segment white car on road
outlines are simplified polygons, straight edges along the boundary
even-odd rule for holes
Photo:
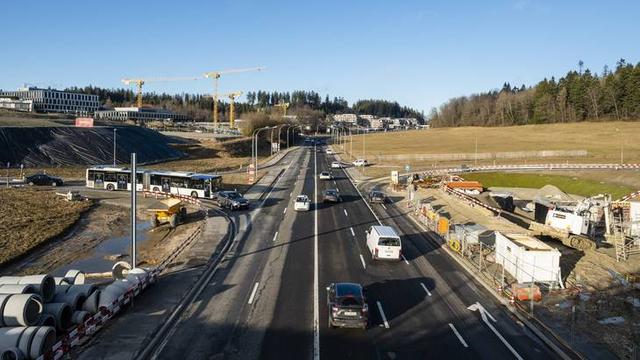
[[[331,173],[327,171],[324,171],[320,173],[319,178],[321,180],[331,180],[333,177]]]
[[[296,198],[294,205],[294,210],[299,211],[309,211],[310,209],[310,200],[308,196],[306,195],[298,195]]]
[[[365,159],[358,159],[353,162],[353,164],[354,166],[359,167],[367,166],[368,165],[368,161]]]
[[[333,161],[331,164],[331,168],[338,169],[342,168],[342,164],[341,163],[337,161]]]

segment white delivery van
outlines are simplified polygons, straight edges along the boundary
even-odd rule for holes
[[[384,259],[401,260],[401,241],[400,237],[392,227],[386,226],[372,226],[367,232],[367,246],[371,252],[373,260],[380,259]]]

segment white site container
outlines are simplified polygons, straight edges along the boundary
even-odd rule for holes
[[[531,236],[520,234],[502,234],[496,230],[495,235],[496,262],[504,266],[505,271],[515,277],[518,283],[528,283],[532,281],[546,283],[561,283],[561,279],[560,258],[561,254],[558,250]]]
[[[634,201],[630,201],[630,214],[631,226],[630,230],[632,236],[640,236],[640,201],[638,201],[632,200]]]

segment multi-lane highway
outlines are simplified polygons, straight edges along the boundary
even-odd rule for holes
[[[427,358],[548,359],[558,357],[504,309],[494,303],[491,295],[431,241],[392,203],[368,206],[342,170],[333,169],[335,180],[319,180],[317,174],[329,169],[333,156],[316,151],[313,146],[290,152],[283,160],[284,171],[264,198],[249,211],[233,214],[238,230],[232,255],[190,306],[155,353],[155,358],[176,359],[228,358],[233,359],[422,359]],[[332,282],[359,282],[365,287],[371,322],[367,331],[352,329],[331,329],[327,327],[326,285]],[[365,244],[365,230],[379,223],[392,226],[402,235],[404,260],[391,262],[373,261]],[[307,194],[314,202],[310,212],[293,211],[293,200],[297,194]],[[341,204],[323,204],[321,194],[326,188],[338,188],[343,200]]]

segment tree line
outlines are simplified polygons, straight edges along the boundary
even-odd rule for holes
[[[235,102],[235,111],[240,115],[255,112],[262,112],[269,113],[273,111],[280,112],[280,108],[274,110],[274,105],[281,103],[289,103],[287,114],[308,115],[310,110],[321,116],[331,114],[352,113],[373,115],[382,117],[386,116],[395,117],[414,117],[422,121],[424,118],[423,113],[405,106],[401,106],[396,102],[391,102],[383,100],[359,100],[351,107],[344,98],[325,95],[324,99],[315,91],[298,90],[290,92],[261,91],[250,91],[246,93],[246,101]],[[185,114],[196,121],[208,121],[212,118],[213,99],[208,95],[191,94],[187,93],[172,94],[148,92],[143,94],[143,101],[144,105],[150,105]],[[98,95],[101,102],[108,108],[115,106],[134,106],[136,99],[136,93],[131,89],[122,88],[110,89],[91,86],[68,88],[64,90],[88,94]],[[229,111],[229,104],[228,99],[220,98],[218,106],[221,120],[227,119]]]
[[[584,63],[580,60],[577,70],[572,70],[558,80],[546,78],[533,86],[527,87],[523,86],[517,87],[505,82],[501,89],[451,99],[437,109],[433,108],[428,118],[432,127],[479,126],[502,126],[532,124],[590,121],[639,120],[640,116],[640,62],[634,66],[623,59],[619,59],[613,71],[607,66],[598,74],[584,68]]]

